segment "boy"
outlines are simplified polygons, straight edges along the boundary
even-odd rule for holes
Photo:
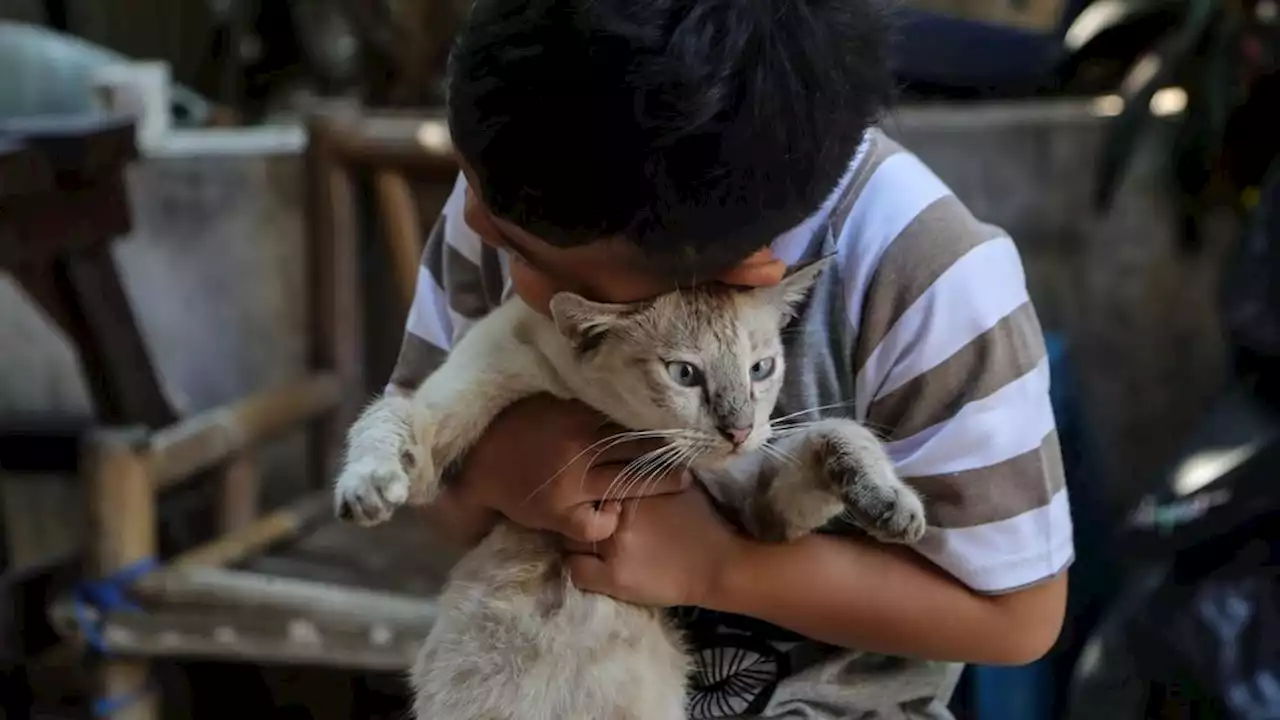
[[[689,707],[692,718],[949,718],[946,705],[963,662],[1021,664],[1043,656],[1059,634],[1072,549],[1071,524],[1049,398],[1046,353],[1016,249],[1002,230],[977,222],[930,170],[872,126],[891,95],[886,27],[867,0],[478,0],[455,46],[450,73],[449,121],[463,171],[428,242],[403,347],[387,392],[405,392],[417,385],[472,323],[513,292],[538,309],[563,288],[603,301],[630,302],[708,278],[745,286],[775,283],[790,265],[834,252],[837,259],[788,333],[788,374],[779,412],[814,409],[851,416],[882,432],[898,470],[923,493],[931,515],[929,535],[913,549],[892,548],[831,532],[783,545],[765,545],[734,533],[689,478],[674,473],[635,502],[642,513],[596,503],[624,463],[649,448],[619,448],[590,467],[564,465],[609,430],[585,407],[541,397],[518,403],[497,420],[435,505],[424,510],[431,522],[463,545],[479,540],[497,516],[564,535],[570,576],[578,587],[634,602],[681,609],[698,660]]]

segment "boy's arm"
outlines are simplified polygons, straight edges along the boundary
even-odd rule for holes
[[[910,551],[859,540],[815,535],[785,546],[748,542],[737,559],[725,564],[725,571],[704,602],[713,609],[753,617],[833,645],[890,655],[981,664],[1024,664],[1038,659],[1052,647],[1060,630],[1065,605],[1066,583],[1065,572],[1029,588],[992,596],[975,593]]]
[[[498,261],[494,253],[486,249],[479,237],[463,220],[466,186],[464,176],[459,173],[455,186],[430,230],[418,271],[417,285],[398,357],[384,392],[389,395],[409,395],[444,361],[456,338],[490,309],[489,298],[494,292],[493,284],[500,281],[492,270]],[[444,492],[435,503],[417,508],[429,526],[436,529],[445,540],[461,548],[475,545],[493,525],[492,511],[464,503],[453,492]]]
[[[838,645],[895,654],[984,663],[1022,663],[1043,655],[1057,638],[1064,610],[1067,565],[1073,559],[1072,528],[1049,392],[1048,362],[1041,329],[1027,294],[1022,266],[1014,245],[1002,231],[976,222],[955,198],[946,195],[924,210],[886,250],[867,286],[855,353],[858,419],[886,434],[886,445],[902,476],[922,493],[929,512],[930,530],[914,551],[828,537],[813,537],[785,547],[747,543],[740,562],[730,563],[711,601],[725,610],[759,618]]]
[[[500,297],[502,281],[497,253],[485,246],[463,219],[466,185],[464,177],[460,172],[453,188],[428,236],[419,268],[414,299],[408,316],[400,352],[386,389],[388,393],[402,394],[412,392],[444,359],[458,337],[497,304],[495,298]]]

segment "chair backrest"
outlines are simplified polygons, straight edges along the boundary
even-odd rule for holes
[[[358,233],[367,228],[378,240],[388,260],[398,318],[380,314],[376,330],[388,333],[387,338],[375,338],[371,341],[398,344],[400,334],[393,329],[402,325],[415,291],[426,232],[430,229],[456,180],[458,168],[442,109],[375,111],[339,104],[324,108],[312,115],[309,173],[330,178],[319,185],[330,188],[330,207],[313,208],[313,225],[318,228],[332,227],[334,222],[346,222],[348,232]],[[360,212],[360,198],[368,201],[365,214]],[[371,217],[372,223],[361,223],[361,217]]]

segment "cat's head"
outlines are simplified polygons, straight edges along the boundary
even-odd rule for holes
[[[703,458],[715,458],[756,449],[771,436],[769,420],[782,385],[784,369],[782,332],[830,260],[825,258],[793,270],[778,286],[746,289],[709,286],[669,293],[648,301],[628,304],[596,303],[570,293],[558,293],[549,304],[556,326],[573,348],[590,397],[583,398],[621,424],[636,430],[683,430],[682,445],[696,447]]]

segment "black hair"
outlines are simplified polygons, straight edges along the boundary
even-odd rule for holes
[[[870,0],[476,0],[451,53],[448,86],[449,123],[455,147],[471,167],[489,210],[556,246],[574,246],[620,234],[666,265],[705,272],[738,262],[814,212],[836,186],[866,132],[890,101],[894,87],[889,65],[887,15]]]

